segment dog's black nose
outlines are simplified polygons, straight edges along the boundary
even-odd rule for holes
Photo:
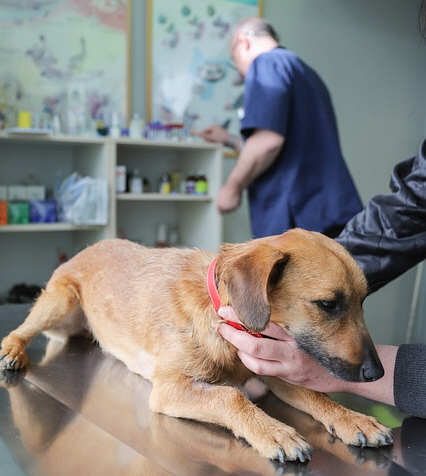
[[[375,351],[373,352],[369,352],[367,357],[363,361],[360,371],[360,381],[364,381],[367,382],[371,381],[375,381],[381,378],[384,374],[384,370],[379,358]]]

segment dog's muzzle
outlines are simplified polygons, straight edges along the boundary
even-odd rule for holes
[[[382,365],[375,349],[374,350],[368,349],[360,367],[360,372],[359,381],[364,382],[369,382],[378,380],[384,376],[384,369]]]
[[[321,347],[317,345],[318,339],[308,335],[304,334],[294,336],[299,347],[306,352],[311,355],[330,372],[337,377],[346,381],[361,382],[370,382],[380,379],[384,374],[384,370],[379,358],[376,350],[372,342],[368,339],[362,347],[362,357],[361,362],[355,363],[337,356],[331,356]]]

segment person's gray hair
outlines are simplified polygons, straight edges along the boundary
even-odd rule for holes
[[[236,24],[233,30],[233,36],[240,34],[244,34],[250,36],[268,36],[275,40],[278,44],[279,40],[279,36],[271,24],[266,20],[262,18],[256,17],[250,17],[241,20]]]

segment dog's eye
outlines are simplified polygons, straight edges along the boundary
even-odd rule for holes
[[[337,310],[337,301],[335,300],[318,300],[320,301],[316,301],[316,304],[322,309],[329,312]]]

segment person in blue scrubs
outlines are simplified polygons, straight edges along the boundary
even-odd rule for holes
[[[244,115],[241,122],[242,140],[216,125],[208,127],[198,134],[206,140],[223,143],[240,151],[238,160],[217,197],[217,206],[222,213],[231,212],[240,205],[242,192],[247,187],[248,192],[252,233],[255,238],[281,233],[295,226],[321,232],[333,237],[337,236],[348,220],[362,209],[362,203],[341,152],[336,121],[331,99],[327,88],[319,75],[293,52],[280,46],[276,32],[266,20],[257,17],[246,19],[237,24],[231,37],[230,52],[239,72],[244,76]]]

